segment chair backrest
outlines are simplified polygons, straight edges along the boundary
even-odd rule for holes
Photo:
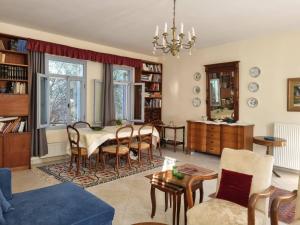
[[[242,173],[248,174],[253,176],[250,194],[262,192],[266,189],[271,186],[271,182],[273,165],[273,157],[269,155],[264,155],[260,154],[247,150],[236,150],[225,148],[222,153],[220,166],[218,179],[217,190],[218,192],[221,177],[222,169],[225,169],[237,172]],[[268,207],[269,199],[262,199],[257,202],[256,208],[264,213],[267,213]]]
[[[126,146],[130,147],[132,140],[133,132],[134,130],[132,125],[126,125],[124,126],[119,128],[116,132],[116,136],[117,146],[124,145],[128,145]],[[123,132],[127,132],[125,131],[129,132],[130,135],[126,135],[126,137],[122,137],[121,134]]]
[[[76,127],[81,125],[82,126],[88,127],[91,128],[91,126],[88,122],[82,121],[78,121],[79,122],[75,122],[73,125],[74,128],[76,128]]]
[[[139,142],[145,142],[151,144],[152,144],[152,138],[154,130],[154,125],[152,124],[145,124],[143,125],[139,128],[138,133]],[[149,129],[149,131],[144,131],[147,129]]]
[[[297,197],[296,204],[296,216],[295,218],[299,220],[300,220],[300,176],[299,174],[299,179],[298,184],[299,182],[298,187]]]
[[[80,135],[78,130],[72,126],[70,125],[68,125],[67,128],[68,137],[71,150],[72,148],[76,148],[80,149],[79,147]]]

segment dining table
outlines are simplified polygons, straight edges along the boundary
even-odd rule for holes
[[[103,129],[99,130],[95,130],[89,127],[79,128],[76,129],[78,130],[80,137],[79,144],[81,148],[82,147],[86,148],[88,152],[88,157],[92,155],[95,150],[100,146],[107,141],[116,139],[116,132],[121,126],[116,125],[118,126],[105,126]],[[156,128],[154,128],[152,136],[153,136],[152,141],[152,145],[155,147],[160,140],[160,136],[159,133]],[[124,129],[118,134],[120,138],[125,138],[130,136],[131,131],[128,129]],[[141,134],[143,135],[148,134],[152,132],[152,127],[148,127],[146,126],[141,130]],[[133,137],[137,137],[139,129],[142,125],[133,125],[134,130],[133,131]],[[67,151],[69,152],[70,150],[69,145]],[[74,133],[70,135],[75,135],[75,133]]]

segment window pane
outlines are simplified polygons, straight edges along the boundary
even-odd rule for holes
[[[121,69],[117,68],[119,69],[114,69],[113,74],[113,78],[116,82],[117,81],[129,82],[130,81],[129,77],[130,79],[130,71],[126,69]]]
[[[71,79],[70,84],[70,116],[71,122],[76,122],[80,120],[81,116],[81,81],[72,81]]]
[[[53,78],[53,77],[49,79],[49,83],[50,105],[50,122],[52,125],[65,124],[67,123],[68,111],[67,89],[67,80],[65,79],[57,78]]]
[[[76,63],[72,63],[60,61],[54,60],[49,60],[49,74],[63,75],[72,76],[78,76],[82,77],[83,75],[83,64]]]
[[[127,119],[127,104],[128,90],[128,86],[124,84],[115,84],[114,87],[114,92],[115,110],[115,115],[116,119]]]

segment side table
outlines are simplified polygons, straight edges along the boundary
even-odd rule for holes
[[[264,136],[257,136],[253,137],[253,143],[260,145],[266,146],[267,147],[266,154],[269,155],[271,154],[271,149],[272,151],[273,147],[282,147],[286,145],[286,140],[282,138],[274,137],[274,140],[266,140]],[[274,176],[280,177],[280,176],[277,172],[273,170],[273,173],[276,175]]]
[[[182,145],[183,147],[183,151],[185,151],[185,126],[169,125],[161,125],[162,130],[163,128],[162,137],[165,147],[167,143],[168,144],[173,145],[174,151],[175,152],[176,152],[176,148],[178,145]],[[173,140],[166,140],[165,136],[166,132],[167,129],[172,130],[173,130],[174,133]],[[182,130],[182,141],[177,140],[177,130]]]

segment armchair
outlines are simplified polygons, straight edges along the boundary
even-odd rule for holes
[[[278,225],[278,212],[280,204],[284,202],[288,202],[292,201],[296,199],[296,210],[295,221],[290,224],[293,225],[300,225],[300,195],[299,197],[300,189],[300,175],[299,177],[299,182],[298,193],[297,195],[297,190],[293,191],[291,194],[284,196],[280,196],[274,199],[271,206],[271,225]]]
[[[187,215],[188,225],[220,225],[218,224],[227,225],[261,225],[266,224],[268,213],[268,208],[269,198],[274,189],[271,185],[273,162],[273,157],[271,156],[262,155],[246,150],[242,150],[224,149],[221,158],[220,167],[218,175],[217,188],[217,192],[218,194],[222,173],[222,169],[224,169],[240,173],[252,175],[252,180],[248,204],[248,208],[226,200],[215,198],[194,206],[191,187],[192,187],[192,183],[197,181],[197,177],[190,180],[187,188],[188,210]]]

